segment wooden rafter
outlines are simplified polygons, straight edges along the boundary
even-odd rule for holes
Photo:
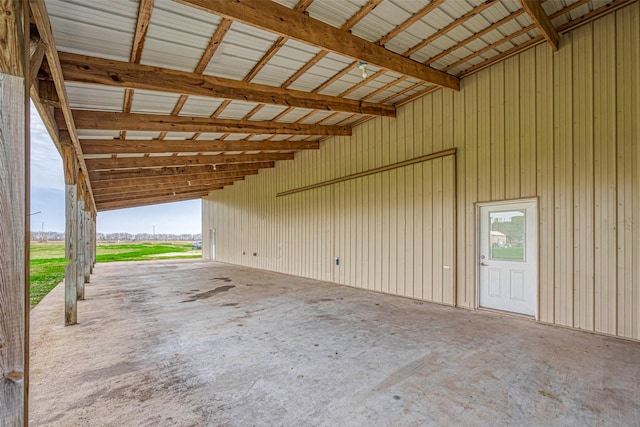
[[[445,0],[433,0],[423,8],[415,13],[408,19],[396,27],[384,36],[377,42],[382,45],[383,45],[414,24],[442,4]]]
[[[383,0],[369,0],[353,15],[343,24],[340,28],[345,31],[349,31],[359,22],[379,5]]]
[[[128,178],[135,178],[159,176],[167,176],[185,174],[219,173],[226,172],[242,171],[266,168],[272,168],[276,165],[274,161],[261,161],[257,162],[250,162],[238,164],[226,164],[204,165],[172,167],[148,168],[144,168],[124,170],[104,171],[90,171],[90,176],[97,181],[104,180]]]
[[[381,0],[369,0],[362,8],[341,26],[341,30],[348,31],[381,3]],[[309,61],[300,69],[284,82],[281,87],[286,88],[292,84],[329,53],[329,51],[321,50]],[[323,89],[316,88],[313,92],[318,92]]]
[[[272,150],[276,151],[299,150],[318,149],[320,144],[316,141],[284,141],[214,140],[187,141],[164,140],[81,140],[81,145],[85,154],[113,154],[136,153],[189,153],[231,151],[259,151]]]
[[[403,53],[404,56],[409,56],[423,48],[431,43],[435,40],[451,30],[462,24],[474,16],[480,13],[498,1],[499,0],[487,0],[482,3],[441,29],[440,29],[425,39]]]
[[[389,116],[395,116],[395,108],[391,106],[360,101],[281,88],[265,85],[168,69],[87,56],[60,52],[59,56],[66,81],[166,92],[217,98],[233,99],[252,102],[260,102],[322,110]]]
[[[195,182],[217,180],[227,180],[236,178],[242,176],[258,175],[258,169],[249,169],[251,170],[223,172],[215,172],[203,174],[190,174],[166,176],[157,176],[129,178],[105,180],[95,182],[96,190],[103,189],[126,187],[134,187],[140,185],[165,185],[173,183],[182,184],[189,184],[189,182]]]
[[[426,61],[425,60],[425,64],[431,64],[437,61],[462,47],[475,40],[483,36],[509,22],[516,18],[524,13],[524,10],[520,9],[514,12],[491,25],[459,42],[454,45],[431,58]]]
[[[275,162],[257,162],[255,163],[229,164],[219,165],[217,166],[233,166],[238,168],[233,170],[219,169],[211,165],[176,167],[153,168],[149,168],[129,170],[103,171],[91,171],[90,174],[95,185],[113,182],[115,183],[128,181],[135,182],[142,180],[149,180],[173,178],[179,176],[192,178],[196,179],[200,176],[232,176],[239,172],[248,175],[256,174],[262,168],[270,168],[274,167]]]
[[[520,0],[523,8],[540,31],[543,36],[549,43],[553,51],[558,51],[559,38],[558,34],[549,17],[544,10],[540,2],[533,0]]]
[[[111,158],[89,159],[86,160],[92,171],[99,170],[124,169],[147,167],[159,167],[176,166],[201,165],[223,163],[243,163],[265,161],[292,160],[294,157],[293,153],[262,153],[258,154],[246,154],[228,155],[224,154],[216,155],[184,156],[170,156],[136,157]]]
[[[176,196],[199,193],[215,189],[220,189],[225,186],[229,185],[233,185],[234,181],[225,181],[201,187],[176,190],[170,189],[161,189],[150,192],[144,192],[134,191],[126,193],[114,194],[108,194],[97,198],[98,202],[103,203],[121,201],[133,200],[142,198],[143,199],[159,197],[165,197]]]
[[[126,199],[121,201],[105,202],[97,202],[97,211],[104,211],[136,207],[152,205],[198,199],[208,195],[210,191],[199,191],[201,192],[182,193],[178,193],[175,195],[169,195],[144,198]]]
[[[218,25],[194,70],[194,74],[202,75],[224,38],[231,26],[232,21],[223,18]],[[178,115],[184,106],[188,98],[188,95],[181,95],[173,109],[170,115]],[[158,139],[162,140],[166,137],[167,132],[162,132]]]
[[[457,90],[459,89],[459,82],[457,78],[419,63],[387,50],[380,46],[355,36],[347,32],[293,10],[274,2],[239,2],[229,2],[225,0],[177,0],[182,3],[276,33],[282,36],[293,38],[318,47],[327,50],[369,63],[437,85]]]
[[[276,123],[269,121],[235,120],[227,119],[214,119],[203,117],[181,116],[171,116],[152,114],[143,114],[82,110],[73,110],[73,117],[77,126],[82,129],[103,130],[160,131],[189,132],[234,133],[275,134],[306,135],[330,135],[351,136],[351,127],[307,125],[292,123]],[[58,119],[58,125],[61,129],[66,125]]]
[[[513,39],[529,32],[535,29],[535,25],[532,24],[528,26],[508,35],[489,45],[472,53],[469,55],[445,67],[446,70],[450,70],[455,68],[462,64],[463,64],[474,58],[492,50],[501,45],[512,40]],[[518,46],[513,46],[516,48]]]
[[[561,25],[557,28],[557,32],[561,34],[569,31],[604,14],[611,12],[638,0],[615,0],[576,19],[567,22]],[[463,71],[459,76],[462,77],[472,74],[497,62],[503,60],[537,44],[545,40],[542,34],[521,44],[517,45]],[[590,0],[580,0],[550,15],[550,19],[554,19],[567,13],[583,4],[587,3]],[[529,29],[535,29],[534,24],[526,28]],[[495,47],[501,43],[494,43],[491,47]],[[514,38],[511,34],[510,38]]]
[[[372,98],[396,85],[401,82],[407,79],[407,76],[400,76],[400,77],[388,83],[368,94],[361,99],[364,100]]]
[[[150,22],[151,15],[153,8],[154,0],[140,0],[136,24],[136,29],[134,35],[130,57],[130,62],[134,63],[138,63],[140,62]],[[130,112],[132,107],[134,91],[130,89],[126,89],[124,98],[123,107],[123,112]],[[126,132],[122,132],[121,137],[123,140],[126,136]]]
[[[75,123],[73,119],[58,55],[49,17],[44,0],[31,0],[29,3],[32,18],[37,28],[40,37],[46,48],[45,54],[60,103],[59,115],[58,120],[54,118],[50,111],[42,107],[42,103],[38,103],[38,110],[46,123],[48,123],[47,127],[55,141],[60,145],[60,136],[57,129],[54,129],[55,125],[59,126],[60,122],[64,122],[64,128],[68,131],[68,136],[76,154],[80,169],[87,172],[87,168],[77,134]],[[95,205],[93,200],[91,183],[88,180],[86,184],[91,201],[91,207],[95,209]]]
[[[232,182],[244,180],[245,176],[238,175],[233,177],[204,180],[205,179],[197,180],[179,181],[175,180],[170,182],[160,183],[142,184],[138,183],[131,186],[112,186],[101,188],[95,190],[96,198],[103,200],[108,197],[116,197],[121,194],[141,196],[149,195],[157,192],[178,191],[191,191],[204,190],[208,187],[226,185]]]

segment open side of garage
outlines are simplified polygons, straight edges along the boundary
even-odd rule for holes
[[[640,5],[637,0],[487,1],[306,0],[250,1],[204,0],[158,0],[81,2],[73,0],[0,0],[0,240],[2,268],[0,272],[0,424],[23,425],[28,422],[30,316],[28,308],[29,161],[28,112],[31,98],[64,161],[66,192],[66,257],[64,309],[59,315],[67,327],[84,323],[77,307],[94,305],[84,299],[95,259],[96,218],[99,211],[203,198],[203,237],[207,258],[381,292],[447,306],[507,312],[540,322],[633,340],[640,340],[640,82]],[[627,399],[615,400],[629,410],[637,409],[637,390],[625,383]],[[505,325],[528,325],[534,332],[543,326],[523,319],[497,316]],[[131,302],[152,310],[154,303],[136,299],[146,291],[130,291]],[[485,319],[486,314],[456,310],[460,319]],[[202,301],[194,294],[178,307],[195,307]],[[153,282],[164,280],[160,268],[147,271]],[[616,366],[604,366],[607,375],[620,376]],[[540,387],[540,397],[558,396],[552,391]],[[124,276],[118,284],[122,291],[131,285]]]
[[[100,264],[80,306],[87,314],[75,328],[65,328],[60,324],[62,285],[34,309],[30,418],[33,425],[301,425],[636,425],[640,419],[640,343],[537,324],[530,320],[448,307],[319,281],[220,263],[169,260],[138,263]]]

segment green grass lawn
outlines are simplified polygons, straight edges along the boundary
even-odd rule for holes
[[[491,249],[491,259],[502,259],[523,260],[524,254],[524,247],[495,247]]]
[[[31,306],[38,304],[46,294],[64,279],[65,258],[64,253],[64,244],[40,244],[36,243],[31,245],[30,250],[31,254],[30,277],[31,284],[30,288]],[[133,261],[140,261],[158,259],[185,258],[201,258],[201,250],[191,250],[191,243],[144,243],[140,244],[127,244],[97,245],[96,262]]]

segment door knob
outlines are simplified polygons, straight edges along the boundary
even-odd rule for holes
[[[483,266],[489,266],[489,265],[483,262],[481,262],[480,265]]]

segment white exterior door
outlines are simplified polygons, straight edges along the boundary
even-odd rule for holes
[[[484,204],[480,204],[478,210],[479,237],[478,270],[478,300],[479,306],[499,310],[537,317],[538,263],[537,209],[535,200],[526,200]]]

